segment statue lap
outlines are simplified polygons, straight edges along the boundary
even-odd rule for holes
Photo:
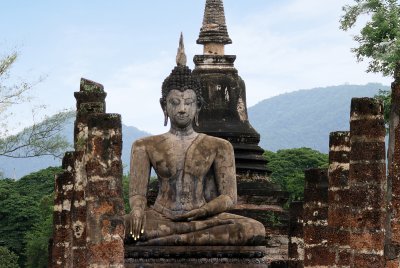
[[[146,223],[144,231],[145,235],[137,244],[137,246],[151,245],[158,246],[224,246],[265,245],[265,229],[263,225],[256,220],[233,214],[223,212],[217,215],[200,220],[185,222],[180,222],[172,221],[153,209],[150,208],[146,210]]]

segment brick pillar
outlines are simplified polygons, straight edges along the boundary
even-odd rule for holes
[[[51,267],[71,267],[72,256],[71,255],[72,240],[71,221],[71,207],[73,191],[73,164],[74,160],[73,153],[65,153],[62,163],[62,165],[64,172],[56,176],[55,181],[55,192],[53,216],[53,234],[51,256],[48,257],[51,259]]]
[[[85,156],[84,151],[75,151],[74,154],[75,161],[74,164],[74,185],[73,200],[71,214],[72,227],[73,241],[72,246],[73,266],[71,267],[78,268],[83,268],[87,267],[86,256],[86,240],[87,234],[86,229],[86,214],[87,212],[85,196],[85,191],[87,182],[86,173],[85,160]]]
[[[120,115],[112,114],[97,114],[88,118],[88,143],[86,171],[87,171],[87,188],[86,192],[87,214],[87,255],[88,267],[124,267],[124,224],[123,220],[124,210],[124,204],[122,198],[122,163],[121,159],[122,143],[122,128]]]
[[[350,246],[353,253],[351,263],[351,267],[360,268],[358,267],[369,268],[384,267],[384,243],[385,239],[386,193],[387,188],[386,179],[385,148],[385,128],[383,116],[383,107],[381,103],[369,98],[353,98],[351,104],[350,133],[350,144],[351,144],[349,177],[350,195],[349,202],[352,213],[350,220],[351,229],[350,238]]]
[[[328,267],[329,263],[333,263],[334,256],[330,252],[327,245],[328,229],[327,225],[328,209],[328,184],[327,169],[310,169],[305,171],[304,209],[303,214],[304,251],[304,267]]]
[[[303,202],[299,201],[295,201],[290,203],[289,214],[289,230],[288,237],[289,235],[288,256],[288,260],[289,267],[303,267],[304,255],[304,250],[303,227]]]
[[[349,177],[350,138],[350,132],[330,132],[329,149],[329,161],[328,178],[329,182],[328,195],[328,226],[330,233],[328,241],[328,245],[330,249],[335,255],[335,261],[332,265],[336,265],[335,267],[350,267],[350,228],[348,218],[349,220],[351,214],[349,204],[352,197],[350,194],[348,177]]]
[[[392,84],[392,96],[391,94],[392,104],[389,123],[389,129],[388,168],[388,188],[390,204],[390,223],[387,231],[388,245],[386,248],[387,267],[394,267],[398,268],[400,265],[400,193],[400,67],[399,65],[395,72],[395,80]]]
[[[102,85],[92,81],[82,78],[80,84],[80,91],[74,93],[76,100],[77,115],[74,126],[74,141],[75,155],[74,168],[74,183],[73,202],[71,215],[72,219],[73,241],[72,249],[73,263],[73,268],[87,268],[87,252],[86,248],[87,238],[87,216],[86,195],[87,185],[86,162],[87,141],[88,137],[88,117],[94,114],[105,114],[105,102],[106,94]]]

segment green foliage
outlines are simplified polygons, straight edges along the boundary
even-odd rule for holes
[[[391,91],[387,90],[379,90],[379,93],[374,96],[375,99],[380,101],[383,103],[384,107],[384,116],[387,132],[388,130],[388,126],[391,108]]]
[[[32,197],[20,195],[15,188],[15,182],[11,182],[10,180],[0,180],[0,236],[5,243],[6,246],[13,251],[20,257],[19,260],[22,264],[25,260],[23,254],[25,245],[23,241],[26,231],[30,229],[37,221],[38,219],[39,210],[34,199]]]
[[[11,251],[6,248],[7,247],[0,246],[0,267],[3,268],[19,268],[18,261],[18,256]]]
[[[28,195],[34,198],[38,202],[41,200],[43,196],[51,194],[54,190],[54,186],[55,176],[63,171],[61,167],[49,167],[36,172],[32,173],[21,178],[20,180],[16,181],[16,188],[21,195]]]
[[[289,192],[290,196],[290,201],[302,199],[304,192],[304,170],[312,168],[323,168],[328,166],[328,155],[308,148],[298,148],[294,149],[279,150],[275,153],[270,151],[265,151],[264,155],[269,162],[268,165],[272,172],[271,179],[282,187],[282,189]]]
[[[122,181],[123,183],[123,196],[125,208],[125,212],[128,213],[130,212],[129,199],[129,175],[123,175]]]
[[[354,5],[347,5],[343,7],[344,14],[341,19],[341,29],[346,31],[355,26],[358,19],[363,15],[368,15],[370,19],[361,30],[359,35],[355,35],[354,40],[360,43],[358,47],[352,49],[356,56],[358,61],[363,61],[366,57],[371,59],[368,67],[367,72],[381,73],[386,76],[393,76],[396,67],[400,61],[400,6],[397,0],[356,0]]]
[[[46,256],[44,252],[40,256],[33,256],[35,253],[44,248],[45,240],[48,239],[48,232],[51,232],[51,208],[53,200],[51,196],[54,188],[54,175],[62,169],[51,167],[24,177],[18,181],[7,179],[0,179],[0,236],[5,246],[14,252],[19,256],[19,265],[23,267],[26,262],[30,263],[32,257],[39,257],[43,260]],[[30,267],[41,267],[34,265]],[[31,261],[33,263],[43,263]]]
[[[51,194],[43,197],[39,205],[40,211],[40,218],[38,222],[34,224],[33,228],[28,232],[27,232],[25,237],[26,247],[26,267],[35,268],[43,268],[47,267],[48,255],[48,244],[52,234],[53,213],[52,212],[54,196]]]

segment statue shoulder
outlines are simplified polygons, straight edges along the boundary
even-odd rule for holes
[[[160,134],[162,135],[157,135],[149,136],[138,139],[132,143],[132,148],[146,148],[149,146],[151,146],[160,142],[163,140],[165,140],[165,134]]]
[[[211,146],[212,147],[228,151],[233,151],[233,147],[231,143],[228,141],[224,139],[208,135],[204,134],[200,134],[203,135],[204,135],[203,140],[205,142]]]

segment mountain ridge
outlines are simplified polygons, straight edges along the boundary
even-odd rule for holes
[[[4,177],[8,178],[17,179],[32,172],[52,166],[61,166],[61,159],[55,158],[51,156],[46,156],[31,158],[23,158],[19,159],[4,157],[0,157],[0,171],[2,172]],[[122,124],[123,141],[123,145],[129,145],[127,146],[123,146],[122,153],[122,159],[124,166],[124,171],[126,171],[127,163],[129,164],[130,152],[130,145],[137,139],[147,136],[151,135],[150,133],[140,130],[135,127]],[[62,136],[64,136],[70,144],[73,144],[73,135],[75,115],[76,114],[72,113],[72,117],[68,119],[64,127],[63,126]]]
[[[348,130],[351,97],[372,97],[379,92],[379,89],[388,90],[388,86],[376,83],[370,83],[366,85],[344,85],[303,89],[292,92],[286,93],[263,100],[248,109],[250,123],[261,135],[260,146],[264,149],[272,151],[283,149],[306,147],[317,150],[324,153],[328,153],[329,133],[335,131]],[[32,172],[51,166],[60,166],[62,161],[48,156],[44,157],[25,159],[15,159],[0,157],[0,169],[6,178],[19,178]],[[129,164],[130,152],[130,145],[137,139],[151,134],[131,126],[123,125],[123,145],[122,158],[125,173]],[[72,145],[73,139],[73,126],[75,117],[71,117],[64,128],[63,134]]]
[[[365,85],[344,85],[313,88],[286,93],[263,100],[249,108],[249,120],[253,127],[260,133],[261,137],[260,146],[265,149],[273,151],[292,148],[308,147],[324,153],[328,153],[329,133],[335,131],[344,131],[349,129],[350,104],[353,97],[372,97],[378,93],[380,89],[388,91],[389,87],[378,83],[370,83]]]

